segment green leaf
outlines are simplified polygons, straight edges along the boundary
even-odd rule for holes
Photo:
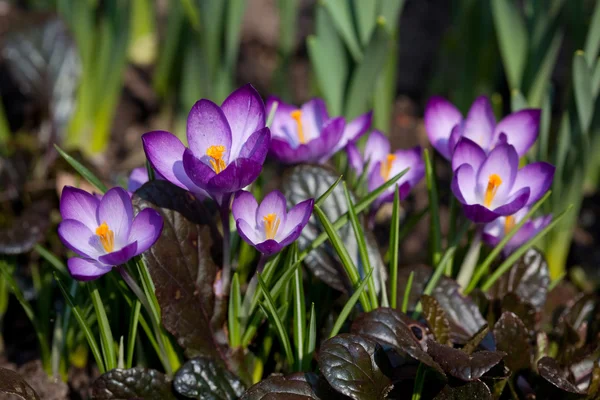
[[[115,344],[113,338],[112,332],[101,296],[95,283],[91,282],[87,284],[95,311],[100,335],[102,352],[105,366],[108,371],[117,368],[115,349]]]
[[[390,239],[389,243],[390,253],[390,261],[389,266],[390,272],[390,276],[391,308],[397,308],[397,279],[398,273],[399,251],[399,237],[400,215],[400,207],[398,186],[396,184],[394,195],[392,215],[390,230]]]
[[[528,93],[528,98],[529,104],[533,107],[541,107],[545,95],[548,89],[552,73],[555,67],[564,35],[562,31],[555,34],[553,39],[536,74],[532,85]]]
[[[410,275],[409,275],[407,283],[404,289],[404,294],[403,299],[402,306],[401,308],[402,312],[406,314],[408,310],[408,305],[414,277],[414,271],[411,271]],[[395,283],[397,286],[397,273],[396,271]],[[396,308],[396,307],[395,303],[392,307],[392,308]]]
[[[240,323],[241,301],[241,292],[238,274],[236,272],[233,277],[230,289],[230,295],[228,309],[228,320],[229,340],[231,348],[238,348],[241,344],[241,330]]]
[[[528,47],[528,42],[526,26],[516,3],[510,0],[492,0],[492,13],[499,47],[510,88],[511,89],[520,89],[523,75],[526,66]]]
[[[228,0],[227,5],[225,28],[225,64],[227,69],[230,74],[234,74],[237,61],[240,43],[240,34],[243,24],[243,19],[247,2],[244,0]]]
[[[317,332],[315,306],[313,301],[311,304],[311,310],[309,320],[308,335],[306,335],[307,342],[306,345],[306,353],[305,353],[303,371],[310,370],[310,365],[316,348]]]
[[[388,24],[391,32],[397,31],[399,19],[405,3],[405,0],[381,0],[378,14],[384,17]]]
[[[321,206],[323,203],[335,189],[340,182],[342,181],[343,177],[344,176],[340,176],[327,190],[326,192],[325,192],[316,199],[314,203],[316,205]]]
[[[600,92],[600,61],[597,61],[595,65],[595,66],[592,77],[592,93],[594,98],[598,98],[597,97]]]
[[[69,276],[69,274],[66,267],[62,261],[52,253],[37,243],[34,248],[37,253],[49,263],[53,266],[56,271],[61,275],[61,277],[65,278]]]
[[[304,336],[306,331],[306,322],[305,301],[303,285],[302,272],[302,268],[296,268],[292,282],[293,329],[294,341],[294,345],[296,350],[295,367],[296,371],[302,371],[302,368],[305,361],[304,359],[306,351],[304,347],[306,340]]]
[[[337,318],[335,322],[329,337],[331,338],[337,335],[354,307],[360,296],[362,296],[369,279],[373,271],[370,271],[369,273],[357,287],[352,295],[348,300],[340,313]]]
[[[279,47],[282,53],[285,57],[289,57],[292,53],[294,49],[296,38],[297,25],[299,1],[297,0],[278,0],[277,4],[278,4],[280,23],[279,34],[280,32]]]
[[[592,74],[588,66],[585,55],[582,51],[577,51],[574,56],[573,63],[573,74],[574,96],[582,132],[587,135],[593,115],[594,105],[592,78]]]
[[[167,376],[155,370],[139,367],[129,369],[115,369],[107,372],[98,378],[91,387],[91,398],[95,400],[111,400],[141,398],[148,400],[177,400],[171,388],[172,384],[171,379]]]
[[[346,0],[323,0],[324,4],[340,35],[344,40],[355,62],[360,62],[363,56],[354,27],[352,16],[351,3]]]
[[[133,357],[137,335],[137,328],[138,326],[141,308],[141,301],[136,300],[132,309],[129,322],[129,330],[127,344],[127,351],[126,368],[132,368],[133,362]]]
[[[359,37],[362,46],[366,46],[376,23],[377,10],[378,2],[376,1],[353,0],[352,4],[354,9],[354,14],[357,20],[357,25]]]
[[[346,99],[345,114],[346,118],[354,118],[363,113],[368,111],[369,104],[372,100],[377,81],[385,65],[388,53],[391,49],[391,34],[387,31],[384,18],[380,17],[377,22],[375,30],[368,45],[365,50],[365,56],[352,74]]]
[[[519,89],[513,89],[511,92],[511,111],[514,112],[524,109],[529,108],[529,105],[527,100],[523,94]]]
[[[587,59],[588,65],[593,66],[598,56],[600,48],[600,3],[596,2],[596,5],[590,23],[590,27],[587,35],[584,49]]]
[[[54,146],[59,153],[78,173],[92,185],[98,189],[102,193],[106,193],[107,187],[88,169],[61,149],[56,143]]]

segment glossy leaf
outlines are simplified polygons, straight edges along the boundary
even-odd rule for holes
[[[423,313],[426,320],[438,343],[443,344],[450,344],[449,336],[450,334],[450,324],[443,309],[434,297],[423,295],[421,301],[423,309]]]
[[[104,374],[93,383],[91,390],[91,398],[94,400],[110,400],[140,398],[147,400],[175,400],[176,398],[171,389],[171,380],[165,375],[155,370],[142,368],[141,367],[129,369],[114,369]]]
[[[374,341],[363,336],[351,334],[341,334],[324,342],[321,347],[319,355],[319,366],[322,374],[333,388],[351,398],[357,400],[384,399],[393,386],[391,380],[381,371],[381,363],[388,360],[380,345]]]
[[[207,400],[233,400],[238,398],[244,393],[245,389],[242,383],[237,377],[210,358],[201,357],[187,361],[176,373],[173,380],[173,387],[176,392],[188,398]]]
[[[150,206],[162,215],[164,222],[163,232],[157,243],[148,251],[142,254],[156,288],[156,295],[161,309],[163,326],[177,338],[178,343],[183,347],[189,357],[204,356],[215,358],[221,357],[222,352],[221,347],[225,340],[221,330],[224,322],[224,305],[215,294],[213,287],[217,278],[218,266],[214,260],[218,259],[221,242],[219,232],[211,223],[212,217],[198,201],[189,193],[165,181],[156,180],[146,184],[135,193],[133,200],[136,211]]]
[[[258,383],[251,387],[241,396],[240,400],[321,400],[314,392],[310,384],[305,381],[274,375]]]
[[[511,371],[516,372],[523,369],[528,369],[531,364],[532,349],[529,340],[529,334],[524,324],[514,313],[508,312],[504,312],[496,323],[493,330],[497,350],[505,352],[507,355],[504,360],[505,363]]]
[[[0,367],[0,393],[16,396],[24,400],[39,400],[40,398],[30,385],[16,372],[12,370]]]
[[[474,381],[478,379],[493,367],[500,362],[506,354],[504,352],[492,351],[484,351],[476,352],[471,355],[467,354],[461,350],[444,345],[439,344],[433,341],[428,341],[428,352],[431,356],[442,368],[446,373],[459,379],[466,381]]]
[[[575,385],[568,380],[565,372],[561,370],[560,366],[556,360],[550,357],[544,357],[539,360],[537,366],[540,376],[558,388],[569,393],[583,394]]]
[[[462,351],[469,355],[473,353],[479,346],[489,333],[489,329],[487,325],[485,325],[475,334],[471,337],[467,343],[463,346]]]
[[[536,310],[531,304],[521,301],[514,293],[510,293],[505,295],[501,302],[501,312],[511,312],[518,316],[528,330],[531,331],[535,330],[536,326]]]
[[[477,380],[460,385],[451,386],[447,385],[433,400],[470,400],[474,399],[481,400],[490,400],[493,398],[488,386],[479,380]]]

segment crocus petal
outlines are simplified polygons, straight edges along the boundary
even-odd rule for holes
[[[482,240],[488,245],[491,247],[496,247],[499,243],[501,241],[502,237],[498,236],[496,236],[487,232],[483,232],[482,236]],[[498,218],[489,224],[493,224],[501,218]],[[486,226],[489,225],[488,223]]]
[[[255,226],[251,226],[246,220],[242,219],[236,219],[236,225],[237,231],[241,238],[249,244],[253,246],[265,240],[265,236],[259,236],[259,232]]]
[[[232,143],[232,133],[226,117],[221,108],[210,100],[202,99],[195,103],[189,113],[187,121],[187,137],[189,147],[196,157],[208,163],[210,158],[207,155],[207,150],[212,146],[224,146],[223,161],[229,162]]]
[[[302,230],[305,227],[302,225],[297,225],[289,232],[287,236],[283,237],[284,238],[280,241],[279,242],[279,246],[280,244],[281,248],[285,247],[297,240],[301,234]]]
[[[239,154],[239,158],[248,158],[260,164],[263,164],[268,153],[270,145],[271,136],[269,128],[265,127],[253,133],[244,144]]]
[[[504,203],[505,200],[510,193],[516,178],[519,162],[519,158],[513,146],[507,144],[503,144],[496,147],[491,151],[479,170],[477,177],[478,193],[481,196],[479,201],[483,204],[485,192],[491,176],[496,175],[500,177],[501,182],[491,203],[490,208],[494,209],[499,205]]]
[[[266,108],[267,113],[270,113],[271,108],[277,103],[277,108],[271,124],[271,128],[272,136],[283,139],[296,147],[298,145],[297,122],[291,117],[291,113],[298,108],[285,102],[279,98],[272,96],[267,99]]]
[[[530,188],[523,188],[518,191],[510,195],[506,200],[504,204],[494,209],[494,212],[500,215],[504,215],[506,216],[514,214],[525,206],[528,202],[530,195]]]
[[[452,156],[459,141],[462,138],[464,130],[465,122],[464,120],[452,128],[452,129],[448,143],[448,150],[450,155]]]
[[[262,169],[262,165],[250,159],[238,158],[234,162],[229,164],[226,169],[212,177],[206,184],[206,190],[210,193],[233,193],[245,187],[254,181],[259,176]]]
[[[500,121],[494,130],[494,136],[493,143],[497,143],[501,134],[504,133],[508,143],[514,146],[519,156],[525,155],[529,149],[537,139],[541,113],[540,109],[525,109],[511,114]]]
[[[217,175],[213,169],[195,156],[193,152],[189,149],[185,149],[183,156],[183,166],[185,173],[191,180],[193,184],[205,190],[209,180],[213,178]]]
[[[335,153],[345,147],[348,143],[353,142],[359,139],[363,134],[367,132],[371,125],[372,119],[372,110],[366,113],[359,116],[346,125],[342,135],[342,137],[336,148],[334,151]]]
[[[100,203],[98,199],[91,194],[83,190],[65,185],[62,192],[60,202],[60,212],[63,219],[71,219],[79,221],[82,223],[92,232],[98,225],[96,212]]]
[[[489,209],[484,206],[479,204],[475,204],[469,205],[464,204],[463,209],[467,218],[476,223],[488,223],[494,220],[501,215]]]
[[[231,154],[232,158],[236,158],[240,152],[244,144],[253,133],[265,127],[265,107],[261,97],[252,85],[246,84],[229,95],[222,104],[221,108],[228,121],[231,131]]]
[[[452,167],[453,171],[463,164],[468,164],[472,166],[474,170],[479,170],[479,169],[486,158],[486,154],[482,148],[474,142],[466,138],[462,138],[458,143],[454,150],[452,158]]]
[[[294,148],[288,141],[274,137],[271,140],[270,153],[277,158],[281,163],[292,164],[303,162],[317,162],[322,156],[323,158],[324,149],[320,149],[321,151],[313,154],[312,148],[310,148],[305,143]]]
[[[451,188],[453,193],[462,204],[473,204],[477,202],[476,189],[476,174],[473,168],[470,164],[464,164],[455,171],[451,184]]]
[[[302,228],[307,224],[311,216],[313,210],[314,204],[314,199],[309,199],[299,203],[289,210],[287,214],[286,223],[282,230],[282,236],[285,237],[289,236],[294,229],[299,226]]]
[[[258,207],[256,214],[256,225],[261,227],[264,223],[263,218],[269,214],[275,214],[280,221],[280,225],[279,232],[285,226],[287,214],[286,205],[286,197],[279,191],[275,190],[266,195]]]
[[[424,120],[426,130],[430,141],[434,148],[447,159],[450,160],[450,152],[448,146],[448,141],[453,128],[462,121],[462,115],[458,109],[444,98],[438,96],[434,96],[429,100],[425,109]]]
[[[116,251],[100,256],[97,260],[104,264],[115,266],[120,265],[125,263],[136,255],[141,253],[141,251],[137,251],[138,246],[137,242],[133,242]]]
[[[280,251],[283,247],[281,244],[276,241],[271,239],[272,240],[267,240],[261,243],[256,244],[255,247],[258,251],[267,256],[274,254]]]
[[[58,227],[58,234],[60,239],[67,248],[82,256],[90,258],[96,258],[104,253],[104,252],[96,239],[96,235],[83,223],[77,220],[71,219],[61,221]]]
[[[353,143],[349,143],[346,147],[346,152],[348,159],[349,164],[351,168],[355,171],[356,175],[359,176],[363,173],[364,161],[360,152],[356,145]]]
[[[70,273],[74,279],[81,281],[90,281],[96,279],[105,274],[111,271],[112,266],[103,265],[94,260],[93,260],[75,257],[68,259],[67,264]]]
[[[306,142],[308,142],[316,138],[321,134],[321,130],[324,129],[324,125],[329,119],[325,103],[322,99],[315,98],[302,105],[301,109],[302,113],[301,120],[303,128],[303,131]]]
[[[531,191],[527,204],[530,205],[536,202],[547,192],[551,185],[554,177],[555,167],[550,164],[543,162],[538,162],[536,163],[528,164],[518,171],[513,187],[513,192],[525,187],[529,187]]]
[[[254,196],[250,192],[242,190],[236,193],[235,197],[232,204],[232,213],[235,221],[240,220],[240,219],[245,221],[249,224],[255,224],[256,220],[256,214],[258,208],[258,204]]]
[[[107,224],[109,229],[114,232],[114,242],[115,248],[119,248],[128,243],[127,239],[129,235],[133,217],[133,209],[130,196],[125,190],[119,187],[114,187],[107,192],[103,197],[98,208],[98,222]]]
[[[171,133],[163,131],[155,131],[147,133],[142,136],[143,145],[146,155],[152,166],[161,176],[168,181],[199,196],[207,196],[206,192],[195,184],[192,181],[185,172],[183,162],[183,155],[186,149],[179,139]]]
[[[480,96],[474,102],[465,120],[465,124],[463,136],[468,138],[474,141],[484,149],[489,149],[495,125],[495,118],[491,104],[489,100],[486,96]]]
[[[157,241],[161,234],[163,227],[163,219],[156,211],[150,208],[147,208],[140,211],[134,219],[132,223],[128,240],[128,243],[137,242],[137,246],[136,255],[143,253],[153,245]]]
[[[372,171],[376,163],[385,159],[387,155],[391,153],[390,143],[386,136],[382,132],[375,130],[370,135],[367,140],[365,147],[364,157],[365,163],[369,161],[369,172]]]
[[[336,152],[337,143],[339,143],[343,134],[345,125],[345,120],[341,117],[337,117],[327,121],[323,126],[320,136],[313,140],[312,140],[307,144],[313,154],[325,152],[325,155],[320,158],[317,162],[324,163]]]
[[[147,168],[143,167],[137,167],[139,168],[134,168],[129,176],[127,186],[127,190],[130,192],[134,192],[140,188],[144,184],[149,181],[148,173]]]
[[[391,178],[408,168],[408,170],[406,174],[402,176],[398,182],[400,186],[403,182],[408,182],[413,186],[419,182],[424,177],[425,171],[425,166],[422,157],[422,149],[419,145],[411,149],[404,149],[398,150],[393,153],[395,157],[392,163],[392,167],[390,171],[389,178]]]

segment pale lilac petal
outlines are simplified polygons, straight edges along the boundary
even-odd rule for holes
[[[372,119],[372,110],[366,113],[359,116],[350,122],[346,124],[343,132],[342,137],[334,152],[338,151],[345,147],[349,142],[354,142],[360,138],[363,134],[367,132],[371,125]]]
[[[88,228],[85,224],[77,220],[71,219],[66,219],[61,222],[58,227],[58,236],[66,247],[79,255],[90,258],[96,258],[100,255],[106,253],[102,249],[97,240],[95,233]]]
[[[491,176],[495,174],[499,176],[502,182],[498,188],[489,208],[494,209],[504,203],[507,197],[511,192],[516,177],[519,164],[519,158],[513,146],[507,144],[503,144],[496,147],[490,152],[487,158],[482,164],[477,176],[477,191],[480,196],[480,203],[483,203],[486,190]]]
[[[130,230],[133,218],[133,209],[130,197],[126,191],[119,187],[111,188],[103,197],[98,208],[98,222],[107,224],[109,229],[114,232],[114,238],[115,248],[119,248],[126,245]]]
[[[493,210],[497,214],[506,216],[514,214],[521,209],[526,205],[530,196],[530,188],[523,188],[518,191],[512,194],[507,198],[503,204]]]
[[[150,208],[146,208],[139,212],[134,219],[129,233],[128,243],[137,242],[137,255],[142,253],[148,249],[157,241],[161,234],[163,227],[163,219],[158,212]]]
[[[124,264],[136,255],[142,253],[138,251],[138,242],[133,242],[116,251],[101,256],[97,259],[102,263],[108,265],[116,266]]]
[[[225,150],[223,159],[227,164],[230,158],[230,153],[232,145],[232,135],[231,130],[225,115],[219,106],[209,100],[203,99],[195,103],[189,113],[187,121],[187,137],[189,147],[196,157],[208,163],[209,158],[206,154],[209,147],[214,146],[224,146]]]
[[[258,208],[258,204],[252,193],[243,190],[236,193],[235,197],[232,204],[232,212],[233,216],[236,221],[240,219],[244,220],[249,224],[255,224],[256,220],[256,213]]]
[[[305,141],[308,142],[320,136],[322,128],[324,130],[324,125],[329,119],[325,103],[322,99],[315,98],[302,105],[301,110],[302,112],[301,119]]]
[[[304,225],[297,225],[288,232],[287,236],[283,237],[279,242],[279,244],[282,248],[287,246],[292,243],[299,238],[304,227]]]
[[[279,104],[278,105],[270,127],[273,138],[279,138],[284,140],[296,147],[298,144],[297,124],[295,120],[291,117],[291,113],[298,109],[293,105],[286,103],[279,98],[272,96],[267,99],[266,108],[268,114],[275,103]]]
[[[392,162],[392,167],[390,171],[389,178],[392,178],[406,169],[409,168],[406,174],[402,176],[398,182],[401,186],[404,182],[408,182],[412,186],[416,185],[424,176],[425,172],[425,167],[422,155],[422,149],[419,145],[411,149],[394,151],[395,158]]]
[[[477,188],[476,179],[476,173],[470,164],[464,164],[455,171],[451,184],[452,191],[459,201],[463,204],[472,204],[477,203],[476,186]]]
[[[259,236],[258,230],[253,226],[250,225],[246,220],[242,219],[236,219],[236,225],[237,231],[241,238],[249,244],[253,246],[265,240],[264,236]]]
[[[529,149],[537,139],[540,122],[541,110],[537,109],[526,109],[511,114],[501,120],[495,128],[494,133],[494,138],[493,143],[497,143],[502,133],[506,135],[507,142],[514,146],[519,156],[525,155]]]
[[[365,147],[364,157],[365,163],[370,161],[369,168],[369,172],[372,170],[377,162],[382,161],[386,159],[387,155],[391,153],[391,148],[390,143],[388,139],[382,132],[375,130],[370,135],[367,140]]]
[[[258,207],[256,214],[256,225],[261,227],[264,223],[263,218],[269,214],[275,214],[280,220],[280,229],[285,226],[287,213],[286,204],[286,199],[284,195],[279,191],[275,190],[266,195]]]
[[[179,139],[171,133],[163,131],[155,131],[147,133],[142,136],[143,145],[146,155],[152,166],[162,177],[173,184],[200,196],[206,196],[206,192],[199,187],[189,178],[184,169],[183,160],[183,156],[186,149]]]
[[[341,117],[337,117],[327,121],[324,125],[322,130],[320,136],[309,142],[308,145],[314,153],[326,153],[317,161],[320,163],[325,163],[336,151],[337,145],[340,141],[342,137],[345,125],[345,120]]]
[[[479,204],[473,204],[471,205],[463,204],[463,209],[467,218],[476,223],[488,223],[494,220],[501,216],[494,211],[490,210],[484,206]]]
[[[552,184],[555,171],[555,167],[550,164],[543,162],[538,162],[536,163],[528,164],[518,171],[512,190],[515,191],[525,187],[529,187],[531,191],[527,204],[530,205],[538,201],[549,189]]]
[[[309,199],[299,203],[292,208],[290,210],[287,214],[286,223],[281,230],[283,237],[288,237],[295,228],[299,226],[302,228],[307,224],[311,216],[313,210],[314,204],[314,199]]]
[[[265,107],[261,97],[253,86],[246,84],[229,95],[222,104],[221,108],[228,121],[231,131],[231,154],[232,158],[236,158],[240,152],[244,144],[253,133],[265,127]]]
[[[346,153],[348,158],[348,162],[350,166],[355,172],[356,175],[359,176],[363,173],[364,161],[360,152],[356,145],[353,143],[349,143],[346,147]]]
[[[462,115],[458,109],[444,98],[438,96],[434,96],[429,100],[425,109],[424,120],[426,130],[430,141],[434,148],[447,159],[450,160],[451,155],[449,149],[448,142],[453,128],[462,121]]]
[[[127,190],[130,192],[134,192],[137,190],[147,182],[149,181],[148,172],[146,167],[137,167],[139,168],[134,168],[129,176],[127,186]]]
[[[452,156],[459,141],[462,137],[464,131],[465,121],[463,120],[453,128],[450,137],[448,144],[448,150],[450,155]]]
[[[462,138],[457,145],[452,156],[452,167],[453,171],[463,164],[468,164],[472,166],[474,170],[478,170],[481,166],[486,158],[486,154],[482,148],[474,142],[466,138]]]
[[[471,107],[465,121],[463,136],[472,140],[484,149],[489,149],[490,146],[495,125],[495,118],[491,104],[489,100],[486,96],[480,96],[475,101]]]
[[[96,279],[105,274],[111,271],[112,266],[103,265],[94,260],[73,257],[73,258],[68,259],[67,264],[68,269],[73,278],[80,281],[90,281]]]
[[[60,202],[60,212],[63,219],[71,219],[79,221],[85,225],[89,230],[94,231],[97,226],[99,225],[97,219],[97,209],[100,203],[98,198],[83,190],[69,186],[65,186],[62,192]]]
[[[271,135],[269,128],[265,127],[253,133],[244,144],[239,154],[239,158],[248,158],[260,164],[263,164],[268,153],[270,146]]]

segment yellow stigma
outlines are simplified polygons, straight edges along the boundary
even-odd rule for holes
[[[484,205],[489,208],[496,194],[499,187],[502,183],[502,179],[496,174],[491,174],[488,181],[488,185],[486,189],[484,200]]]
[[[510,215],[511,216],[507,216],[505,220],[504,231],[505,235],[506,235],[512,230],[515,225],[515,220],[514,216]]]
[[[275,213],[271,213],[263,217],[265,227],[265,231],[266,239],[274,239],[276,235],[280,225],[280,220]]]
[[[225,146],[218,145],[216,146],[210,146],[207,150],[205,154],[211,158],[210,163],[213,169],[217,174],[221,172],[226,168],[226,162],[222,159],[224,154],[226,150]]]
[[[105,251],[108,253],[112,252],[114,248],[114,231],[110,230],[105,221],[99,226],[97,227],[95,232],[99,239]]]
[[[305,136],[304,137],[303,127],[301,119],[302,115],[302,111],[300,110],[295,110],[290,113],[290,116],[296,121],[297,125],[297,131],[299,142],[302,144],[306,143]]]
[[[382,178],[386,181],[389,179],[392,168],[393,161],[396,159],[396,155],[392,154],[388,154],[385,161],[382,161],[380,165],[380,174]]]

